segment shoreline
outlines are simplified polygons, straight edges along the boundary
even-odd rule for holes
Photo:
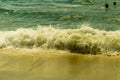
[[[98,54],[94,55],[95,54],[87,54],[77,53],[73,53],[69,51],[65,50],[50,49],[44,48],[31,48],[33,49],[27,48],[2,48],[4,49],[0,49],[0,55],[4,55],[17,56],[25,56],[23,55],[28,56],[49,56],[47,57],[54,56],[104,56],[113,57],[111,56],[116,57],[116,56],[119,57],[120,55],[120,53],[118,52],[110,52]]]

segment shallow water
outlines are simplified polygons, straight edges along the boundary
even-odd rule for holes
[[[6,54],[2,54],[0,57],[0,80],[119,80],[120,78],[120,59],[119,55],[118,57],[98,56],[100,55],[95,56],[91,55],[72,55],[68,56],[64,55],[60,56],[56,55],[52,55],[44,56],[43,55],[39,56],[31,56],[23,55],[15,56]]]

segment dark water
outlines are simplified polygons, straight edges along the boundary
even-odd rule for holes
[[[99,56],[83,55],[75,56],[77,55],[65,56],[52,56],[52,55],[48,57],[49,56],[38,56],[40,57],[34,56],[14,56],[0,55],[3,57],[0,57],[0,80],[119,80],[120,78],[120,57],[115,57]]]
[[[92,27],[101,29],[112,30],[117,30],[119,29],[120,21],[120,14],[119,10],[120,8],[119,4],[120,4],[119,0],[117,0],[116,1],[117,3],[116,7],[114,7],[112,3],[116,0],[112,0],[99,0],[101,1],[95,0],[91,0],[91,2],[89,2],[86,0],[0,0],[0,30],[10,30],[17,29],[22,27],[27,28],[34,28],[38,26],[36,25],[52,25],[53,27],[62,28],[77,28],[81,26],[79,25],[86,24],[90,24]],[[111,6],[110,7],[107,11],[104,9],[104,4],[107,3]]]

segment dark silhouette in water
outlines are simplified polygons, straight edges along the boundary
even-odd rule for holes
[[[117,3],[115,2],[113,2],[114,8],[116,8]]]
[[[113,2],[113,5],[116,6],[118,4],[115,2]]]
[[[106,3],[105,6],[106,10],[107,9],[109,8],[109,4]]]
[[[106,12],[106,14],[109,8],[109,4],[106,3],[104,7],[105,7]]]

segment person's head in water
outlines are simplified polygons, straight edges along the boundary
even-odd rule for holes
[[[114,7],[117,3],[115,2],[113,2]]]
[[[106,10],[107,9],[109,8],[109,4],[106,3],[105,6]]]

